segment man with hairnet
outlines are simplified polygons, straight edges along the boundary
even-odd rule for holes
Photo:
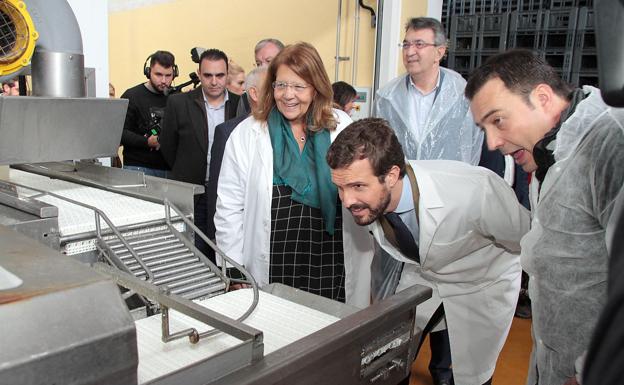
[[[536,175],[541,185],[530,232],[521,241],[521,264],[530,275],[529,290],[532,301],[533,323],[533,349],[527,384],[575,384],[580,375],[581,362],[599,314],[605,303],[607,290],[608,253],[605,238],[605,229],[613,208],[613,203],[624,180],[624,109],[614,109],[605,104],[598,89],[589,86],[573,89],[559,78],[553,68],[528,50],[513,50],[494,56],[472,74],[466,87],[466,95],[471,101],[471,109],[477,124],[486,131],[488,147],[512,155],[518,164],[526,164],[533,155],[538,167]]]
[[[474,165],[479,163],[483,138],[483,134],[474,123],[464,94],[465,80],[457,73],[449,69],[440,67],[440,62],[445,55],[447,46],[444,29],[439,21],[433,18],[420,17],[410,19],[406,25],[404,39],[401,44],[403,63],[407,72],[391,81],[376,93],[375,115],[388,121],[398,137],[407,158],[411,160],[433,160],[437,159],[462,161]],[[435,385],[452,384],[451,358],[447,331],[435,329],[430,338],[432,356],[429,367]],[[381,298],[394,292],[395,283],[387,278],[403,266],[387,256],[374,260],[372,269],[374,297]]]

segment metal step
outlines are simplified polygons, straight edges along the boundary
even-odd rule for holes
[[[149,262],[144,261],[144,264],[154,272],[171,267],[179,266],[177,264],[184,264],[194,262],[199,260],[193,253],[185,253],[177,255],[170,256],[163,258],[154,259]],[[126,265],[130,270],[134,270],[142,268],[142,266],[136,262],[132,264]]]
[[[225,283],[221,282],[220,284],[215,285],[197,290],[183,294],[182,297],[192,300],[212,297],[216,295],[221,294],[225,291]]]
[[[225,292],[226,284],[219,274],[215,272],[180,239],[170,229],[144,233],[123,238],[153,276],[153,284],[160,287],[166,286],[172,294],[176,294],[188,299],[206,298]],[[127,267],[130,272],[138,278],[145,279],[148,275],[141,264],[137,261],[132,253],[120,239],[116,238],[105,241],[106,247],[100,247],[101,251],[112,253],[109,257]]]
[[[136,252],[137,255],[143,259],[155,254],[153,253],[168,252],[178,249],[183,249],[186,251],[190,250],[182,243],[178,243],[173,244],[164,246],[158,246],[151,248],[145,248],[141,251]],[[120,252],[116,252],[116,254],[119,258],[123,260],[130,259],[134,258],[130,252],[126,248]],[[167,253],[160,253],[165,254]]]
[[[175,237],[169,229],[154,231],[144,233],[125,236],[124,238],[129,244],[133,245],[138,244],[143,241],[148,241],[151,239],[163,238],[168,237]],[[116,237],[113,238],[106,241],[109,246],[114,249],[120,246],[123,246],[123,243]]]
[[[151,240],[146,240],[142,243],[135,246],[134,244],[129,245],[138,253],[143,250],[152,249],[158,247],[165,247],[178,244],[183,244],[179,240],[172,237],[169,238],[155,241]],[[119,248],[114,249],[116,253],[127,252],[127,248],[122,244]]]
[[[174,269],[161,271],[157,273],[154,273],[154,278],[155,280],[159,278],[165,277],[176,274],[196,270],[205,267],[205,266],[202,262],[198,262],[191,265],[179,267]],[[145,272],[139,272],[134,274],[137,276],[146,275]]]
[[[153,283],[158,286],[165,285],[169,286],[178,280],[182,280],[199,275],[207,274],[210,275],[216,275],[216,273],[212,272],[209,268],[205,267],[200,268],[192,270],[175,275],[173,275],[163,278],[155,279]]]
[[[180,278],[173,280],[166,284],[166,286],[173,290],[177,288],[193,284],[199,282],[208,282],[213,279],[221,280],[214,272],[209,272],[202,274],[195,274],[190,276],[186,278]]]
[[[176,288],[172,288],[168,285],[172,293],[182,295],[185,293],[203,288],[208,287],[213,287],[223,282],[221,280],[218,276],[214,278],[205,280],[186,285],[182,285]]]

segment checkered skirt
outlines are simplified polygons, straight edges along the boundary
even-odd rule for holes
[[[277,282],[335,300],[345,302],[345,292],[344,283],[345,279],[341,211],[338,206],[337,212],[334,236],[330,236],[325,229],[320,209],[311,207],[291,200],[291,187],[274,185],[271,210],[270,277],[270,282]]]

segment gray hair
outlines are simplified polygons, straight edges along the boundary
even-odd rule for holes
[[[256,87],[256,89],[259,85],[258,82],[262,74],[266,73],[269,67],[265,66],[260,66],[262,67],[256,67],[249,72],[246,77],[245,82],[245,91],[248,92],[250,88]]]
[[[440,21],[436,19],[427,17],[419,17],[415,18],[411,18],[406,24],[405,28],[405,32],[411,29],[413,30],[430,29],[434,32],[434,43],[439,46],[447,45],[447,41],[445,32],[443,27]]]
[[[268,44],[270,43],[275,45],[276,46],[277,46],[280,51],[284,48],[284,45],[280,40],[272,38],[267,38],[259,41],[256,45],[254,50],[254,54],[257,54],[259,50],[260,50]]]

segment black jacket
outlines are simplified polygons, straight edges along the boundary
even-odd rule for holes
[[[169,177],[176,180],[196,184],[204,185],[206,176],[206,166],[207,152],[209,147],[206,111],[201,86],[187,93],[173,95],[169,97],[165,111],[163,129],[160,136],[161,152],[171,169]],[[225,104],[225,121],[236,116],[236,109],[239,102],[239,96],[229,92],[229,97]]]
[[[214,238],[215,233],[214,218],[216,211],[216,207],[218,180],[224,152],[227,141],[230,135],[237,125],[247,118],[248,114],[244,114],[216,126],[213,143],[211,150],[211,159],[208,182],[206,186],[207,202],[208,222],[207,226],[208,230],[208,236]]]

